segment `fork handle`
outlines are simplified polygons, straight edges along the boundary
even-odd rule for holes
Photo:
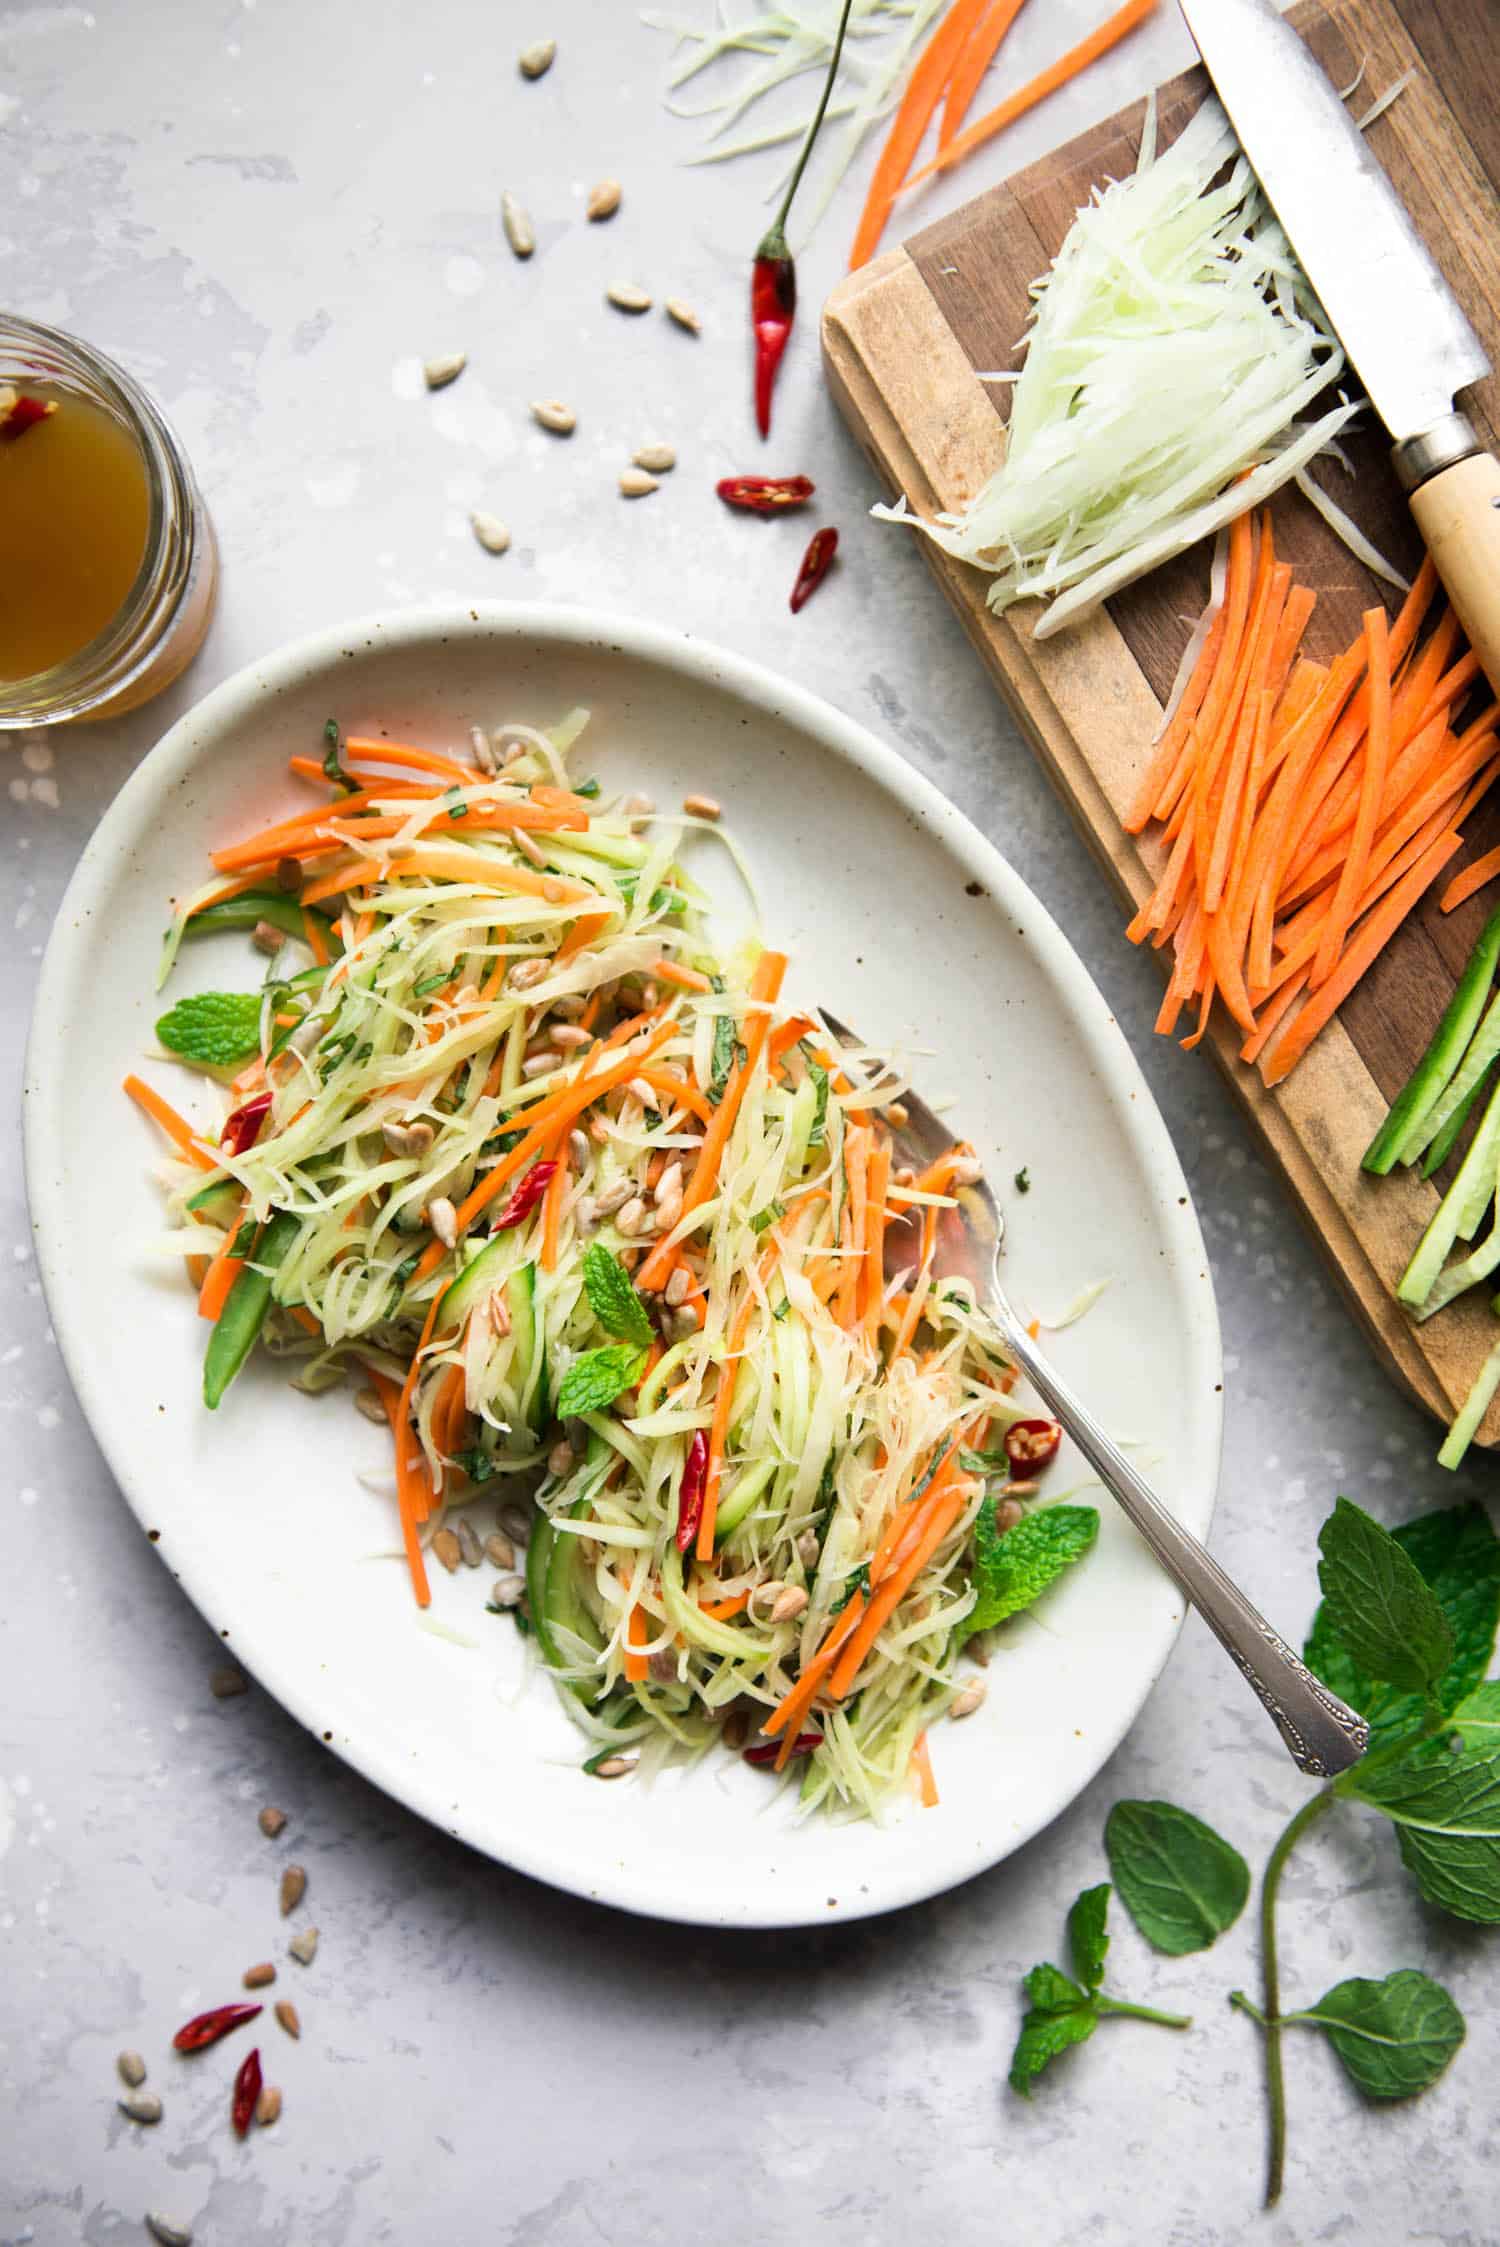
[[[1329,1778],[1357,1762],[1368,1743],[1369,1725],[1319,1681],[1212,1558],[1204,1546],[1173,1517],[1095,1419],[1053,1371],[1009,1306],[990,1300],[989,1308],[1014,1360],[1104,1482],[1172,1580],[1201,1615],[1259,1697],[1298,1768],[1313,1778]]]

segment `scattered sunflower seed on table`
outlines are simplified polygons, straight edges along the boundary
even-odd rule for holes
[[[124,2050],[117,2056],[116,2067],[121,2080],[132,2089],[137,2089],[145,2082],[147,2070],[143,2056],[132,2050]]]
[[[250,1682],[243,1672],[231,1666],[221,1666],[212,1672],[209,1680],[211,1693],[217,1699],[227,1699],[247,1694]]]
[[[307,1874],[302,1866],[289,1863],[282,1872],[279,1887],[280,1910],[283,1917],[288,1916],[302,1900],[307,1888]]]
[[[532,400],[530,410],[535,421],[546,430],[559,435],[571,435],[576,427],[577,418],[575,412],[563,402],[554,400]]]
[[[483,511],[473,511],[470,516],[470,524],[477,541],[485,551],[493,555],[502,555],[509,549],[511,538],[508,527],[496,517]]]
[[[658,474],[671,471],[676,466],[676,453],[671,445],[664,443],[648,443],[638,448],[632,457],[635,467]]]
[[[589,189],[586,205],[586,215],[589,220],[596,222],[605,220],[614,215],[621,203],[622,193],[620,182],[607,178]]]
[[[285,2032],[295,2040],[300,2039],[301,2031],[300,2016],[296,2006],[291,2000],[279,2000],[274,2007],[274,2016]]]
[[[147,2212],[144,2221],[150,2237],[158,2243],[158,2247],[192,2247],[192,2234],[190,2228],[156,2212]]]
[[[465,369],[467,362],[466,354],[461,351],[430,358],[424,362],[423,371],[425,384],[429,391],[439,390],[454,382]]]
[[[626,283],[611,284],[606,293],[608,302],[616,308],[633,315],[643,314],[651,309],[652,297],[637,285]]]
[[[618,480],[620,493],[627,498],[637,498],[651,494],[660,488],[658,479],[640,468],[630,468],[621,473]]]
[[[518,58],[518,66],[522,75],[529,80],[539,79],[549,70],[555,60],[557,49],[556,41],[548,39],[531,44],[522,50]]]
[[[502,194],[501,203],[502,226],[508,243],[514,255],[519,259],[527,259],[533,254],[536,245],[534,229],[529,215],[514,195],[508,190]]]
[[[301,1965],[310,1966],[316,1956],[319,1940],[319,1930],[314,1926],[301,1931],[288,1945],[290,1955]]]
[[[277,1807],[268,1805],[259,1812],[257,1821],[261,1832],[268,1838],[276,1838],[284,1829],[287,1823],[287,1814]]]
[[[664,309],[672,322],[687,332],[696,335],[701,332],[701,318],[693,308],[680,299],[667,298]]]

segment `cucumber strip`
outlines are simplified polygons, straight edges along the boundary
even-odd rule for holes
[[[1446,1162],[1474,1106],[1480,1097],[1495,1065],[1492,1058],[1461,1100],[1430,1145],[1422,1161],[1421,1173],[1422,1179],[1430,1179]]]
[[[1437,1137],[1449,1118],[1500,1051],[1500,994],[1490,1003],[1466,1050],[1459,1068],[1421,1123],[1407,1133],[1396,1158],[1404,1164],[1413,1163]]]
[[[1500,1088],[1490,1099],[1458,1175],[1441,1202],[1397,1288],[1398,1299],[1415,1309],[1423,1305],[1438,1281],[1445,1260],[1459,1233],[1467,1208],[1482,1195],[1488,1200],[1494,1195],[1496,1152],[1500,1145]]]
[[[1416,1135],[1460,1067],[1484,1009],[1500,955],[1500,911],[1488,920],[1429,1045],[1363,1156],[1361,1166],[1368,1173],[1384,1175],[1394,1166],[1406,1140]]]
[[[270,1307],[276,1270],[285,1260],[302,1229],[302,1220],[290,1212],[278,1212],[271,1218],[254,1253],[253,1262],[247,1262],[234,1281],[209,1338],[204,1364],[203,1393],[207,1409],[214,1410],[253,1349]]]
[[[1438,1464],[1450,1470],[1456,1470],[1462,1461],[1500,1384],[1500,1341],[1496,1342],[1452,1425],[1437,1455]]]
[[[686,1595],[683,1580],[683,1563],[674,1543],[668,1542],[663,1555],[661,1582],[663,1602],[670,1620],[689,1640],[732,1661],[766,1660],[772,1644],[747,1629],[736,1630],[705,1615],[699,1603]]]
[[[303,914],[308,911],[319,926],[333,953],[343,950],[333,922],[314,908],[303,908],[288,893],[277,891],[248,891],[202,908],[190,917],[183,932],[188,936],[251,928],[263,920],[299,942],[307,942]]]
[[[216,1180],[190,1196],[185,1208],[207,1221],[226,1227],[233,1223],[239,1212],[243,1198],[243,1191],[235,1180]]]
[[[725,1543],[742,1522],[777,1471],[779,1463],[774,1457],[767,1457],[743,1472],[717,1510],[714,1528],[715,1547]]]

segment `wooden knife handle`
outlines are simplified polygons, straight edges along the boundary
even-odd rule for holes
[[[1409,495],[1412,512],[1470,643],[1497,693],[1500,689],[1500,462],[1486,452],[1477,452],[1438,472]]]

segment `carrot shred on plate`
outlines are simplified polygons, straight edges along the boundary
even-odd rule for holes
[[[931,1763],[926,1730],[924,1730],[914,1743],[910,1758],[911,1769],[923,1807],[938,1807],[940,1797]]]

